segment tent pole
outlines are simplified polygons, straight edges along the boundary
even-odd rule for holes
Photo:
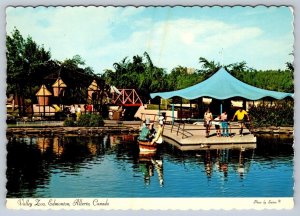
[[[180,106],[181,118],[181,123],[182,121],[183,112],[182,105],[183,99],[181,97],[180,104],[181,102]]]
[[[174,125],[174,102],[172,98],[172,125]]]
[[[199,101],[197,101],[198,103],[198,119],[200,119],[200,98],[196,99]]]
[[[191,100],[189,100],[190,105],[189,110],[190,114],[190,118],[192,118],[192,113]]]
[[[243,104],[242,105],[244,110],[246,110],[246,101],[247,100],[243,99]]]
[[[160,97],[159,104],[158,117],[160,117],[160,107],[161,99]]]
[[[223,99],[220,104],[220,114],[222,114],[223,110]]]

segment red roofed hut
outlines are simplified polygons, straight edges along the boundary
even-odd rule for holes
[[[53,88],[53,93],[54,97],[58,97],[59,95],[64,96],[65,89],[67,86],[60,77],[59,77],[52,86]]]
[[[100,89],[96,81],[97,80],[93,80],[93,81],[88,88],[88,100],[89,102],[93,100],[94,98],[95,100],[95,96],[93,95],[97,95],[97,94],[100,90]]]
[[[36,94],[38,100],[38,104],[41,105],[48,105],[49,103],[49,96],[53,95],[52,94],[46,87],[45,85],[42,85],[38,92]]]

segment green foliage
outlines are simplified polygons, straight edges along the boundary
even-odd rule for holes
[[[294,89],[293,74],[291,71],[287,70],[284,71],[280,70],[276,71],[272,70],[268,70],[266,71],[258,71],[246,72],[244,71],[236,73],[236,78],[237,78],[246,83],[257,87],[260,88],[276,91],[287,92],[294,92]]]
[[[167,90],[166,85],[166,72],[161,68],[154,66],[147,52],[145,52],[144,57],[137,55],[132,57],[132,61],[126,57],[120,62],[113,64],[114,70],[106,70],[102,77],[110,84],[115,86],[118,88],[129,88],[136,89],[143,102],[147,102],[150,98],[149,92],[163,91]]]
[[[189,72],[187,67],[178,66],[173,69],[172,69],[171,73],[167,75],[166,80],[167,78],[167,85],[169,90],[176,90],[185,88],[193,85],[203,80],[203,78],[195,71],[191,71]]]
[[[42,84],[45,84],[48,90],[52,91],[52,85],[59,75],[67,86],[64,97],[54,103],[74,104],[77,103],[87,103],[87,89],[94,79],[96,80],[100,89],[98,98],[97,99],[100,105],[102,104],[102,99],[109,91],[109,86],[105,84],[105,81],[95,74],[92,68],[85,65],[85,62],[78,54],[61,62],[51,59],[51,55],[50,51],[45,50],[43,46],[38,45],[30,36],[23,38],[23,37],[18,29],[14,29],[12,33],[6,37],[6,44],[7,50],[6,54],[7,58],[7,94],[12,94],[20,96],[18,100],[24,100],[19,102],[27,105],[24,99],[30,99],[32,103],[38,103],[35,94]],[[23,115],[27,107],[23,106],[23,111],[19,110],[20,115]]]
[[[71,118],[66,118],[63,123],[64,126],[67,127],[71,127],[75,126],[75,123],[73,119]]]
[[[275,105],[271,106],[264,105],[254,106],[249,109],[249,114],[251,117],[253,123],[255,127],[274,126],[293,126],[294,124],[294,107],[292,102],[288,103],[276,103]]]
[[[104,124],[104,122],[102,116],[94,114],[84,114],[82,115],[81,115],[77,123],[77,126],[84,127],[96,127],[103,126]]]

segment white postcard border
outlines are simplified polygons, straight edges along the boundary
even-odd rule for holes
[[[41,210],[49,209],[56,210],[60,210],[64,209],[67,210],[80,210],[84,209],[99,210],[161,210],[206,210],[230,210],[234,209],[241,210],[254,209],[258,210],[271,209],[292,209],[294,206],[293,198],[279,197],[269,198],[271,197],[264,197],[262,198],[8,198],[6,205],[8,209]]]

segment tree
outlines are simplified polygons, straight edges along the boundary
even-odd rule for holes
[[[160,91],[165,89],[166,83],[165,71],[161,68],[154,66],[150,57],[146,51],[143,56],[136,55],[132,57],[132,60],[128,60],[128,57],[123,58],[120,62],[113,63],[114,70],[106,70],[102,77],[106,80],[106,82],[119,88],[125,88],[136,89],[139,95],[143,102],[147,102],[150,98],[150,92]]]
[[[38,46],[29,35],[26,40],[22,36],[19,31],[15,28],[12,33],[11,36],[7,35],[6,39],[7,53],[6,51],[7,61],[7,93],[13,93],[17,98],[19,106],[19,112],[22,116],[25,112],[25,97],[33,101],[33,90],[32,90],[39,80],[38,81],[36,75],[40,68],[50,60],[51,56],[50,51],[46,51],[43,46]],[[21,103],[23,108],[21,111]]]
[[[220,63],[215,62],[213,61],[209,61],[205,58],[204,57],[200,57],[199,59],[199,63],[202,64],[201,68],[203,68],[198,71],[203,75],[204,79],[206,79],[213,75],[214,73],[218,71],[218,70],[221,66]]]
[[[52,89],[52,85],[57,78],[61,77],[66,84],[67,87],[63,101],[64,104],[79,103],[86,103],[87,99],[87,89],[94,79],[100,87],[99,98],[100,110],[102,107],[102,100],[105,94],[109,91],[109,87],[99,75],[94,74],[94,70],[90,67],[85,65],[85,61],[78,55],[66,59],[62,62],[51,59],[51,55],[50,51],[45,50],[43,46],[39,46],[29,35],[25,40],[19,31],[15,28],[11,35],[7,35],[6,45],[7,47],[7,94],[13,93],[17,97],[19,105],[23,105],[23,110],[19,109],[19,113],[22,117],[26,112],[25,99],[30,99],[32,104],[37,102],[35,94],[42,84],[45,84],[50,91]],[[62,101],[57,101],[54,103],[59,103]]]
[[[169,90],[176,90],[185,88],[196,84],[203,80],[202,76],[201,76],[195,71],[191,73],[188,72],[188,67],[178,66],[171,70],[171,73],[167,75],[167,81]]]

